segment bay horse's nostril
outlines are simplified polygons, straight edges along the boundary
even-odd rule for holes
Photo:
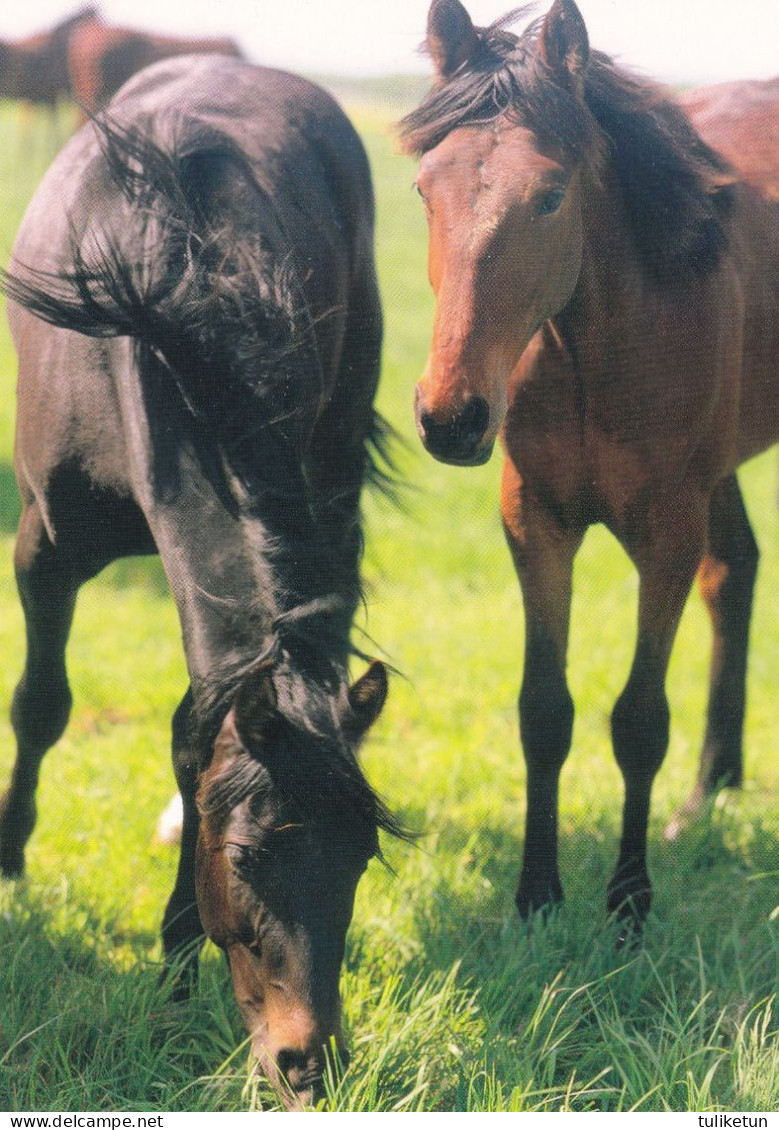
[[[420,434],[427,449],[438,459],[454,462],[470,462],[476,455],[489,423],[490,409],[485,399],[479,396],[473,396],[465,405],[458,415],[443,423],[438,422],[433,414],[425,411],[420,398],[417,403],[417,418]]]

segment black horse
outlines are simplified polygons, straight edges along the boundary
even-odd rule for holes
[[[185,809],[179,872],[162,926],[166,956],[188,953],[192,973],[203,930],[227,952],[236,995],[264,1071],[305,1100],[321,1080],[331,1037],[340,1048],[339,973],[357,882],[378,847],[377,829],[400,830],[364,779],[355,757],[356,745],[385,702],[387,674],[377,663],[351,688],[346,677],[353,614],[359,599],[360,493],[367,476],[381,468],[384,430],[373,408],[380,354],[381,316],[373,262],[373,198],[366,155],[345,116],[326,93],[302,79],[222,57],[161,62],[133,79],[111,104],[107,118],[85,126],[56,160],[28,209],[5,283],[19,362],[17,473],[24,505],[14,560],[27,624],[27,663],[11,708],[19,753],[0,819],[0,865],[7,876],[20,875],[35,816],[34,794],[42,756],[64,731],[71,703],[63,657],[79,586],[117,557],[159,552],[177,604],[191,684],[173,718],[173,761]]]

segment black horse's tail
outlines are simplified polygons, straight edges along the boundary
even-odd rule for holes
[[[321,374],[313,323],[292,254],[275,209],[255,180],[246,157],[229,137],[203,129],[177,147],[162,148],[146,132],[124,127],[103,117],[93,121],[107,167],[127,206],[118,209],[113,223],[71,239],[69,263],[56,274],[41,272],[26,264],[0,273],[0,286],[7,296],[50,324],[93,337],[129,336],[156,356],[174,377],[190,409],[208,416],[215,395],[225,396],[224,380],[236,380],[262,393],[272,388],[277,372],[305,365],[307,373]]]

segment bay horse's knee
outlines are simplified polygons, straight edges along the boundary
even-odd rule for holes
[[[574,716],[574,704],[566,687],[562,692],[557,692],[540,702],[535,696],[531,699],[521,693],[519,706],[521,739],[525,758],[529,765],[542,765],[552,771],[559,771],[566,759],[571,745]]]
[[[525,758],[531,765],[541,762],[558,771],[566,759],[571,744],[574,716],[574,703],[562,674],[551,677],[535,678],[525,678],[519,698],[520,731]]]
[[[649,694],[646,688],[630,681],[616,702],[611,717],[611,729],[614,752],[618,764],[625,778],[638,776],[653,778],[663,762],[668,745],[670,730],[670,711],[665,693],[661,688]]]

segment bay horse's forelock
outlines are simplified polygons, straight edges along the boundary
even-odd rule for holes
[[[373,206],[367,161],[356,135],[330,98],[306,81],[227,60],[161,64],[136,79],[112,107],[110,120],[85,127],[58,158],[30,205],[17,241],[13,271],[3,276],[19,358],[17,472],[24,505],[16,551],[17,575],[28,623],[28,657],[11,713],[18,744],[16,769],[0,810],[0,864],[5,874],[19,874],[35,816],[34,795],[41,758],[64,730],[71,702],[63,655],[79,585],[119,555],[159,552],[177,604],[191,685],[173,719],[173,757],[184,813],[179,873],[162,925],[167,958],[190,957],[176,991],[185,994],[204,928],[228,953],[235,990],[262,1067],[294,1103],[306,1102],[320,1086],[331,1039],[343,1050],[339,1013],[338,972],[356,884],[378,845],[377,830],[401,831],[358,769],[355,750],[386,696],[386,675],[376,664],[351,688],[347,681],[350,625],[360,594],[360,493],[384,434],[373,408],[382,324],[372,260]]]
[[[556,0],[547,16],[516,37],[502,23],[475,29],[460,0],[432,0],[427,42],[438,73],[428,98],[400,124],[405,147],[421,155],[417,185],[427,210],[430,235],[429,274],[437,298],[432,348],[417,390],[417,425],[428,451],[445,462],[475,464],[487,459],[500,427],[506,454],[502,493],[503,520],[523,593],[526,628],[525,666],[519,704],[528,793],[525,855],[516,903],[524,916],[563,897],[557,867],[557,801],[559,774],[570,747],[574,712],[566,672],[573,561],[587,526],[603,521],[636,563],[640,578],[637,646],[628,682],[611,715],[613,746],[625,783],[624,832],[607,902],[628,930],[641,928],[652,894],[645,860],[650,792],[668,744],[669,714],[664,681],[677,626],[696,570],[715,631],[709,709],[699,779],[689,801],[668,831],[672,837],[718,786],[740,784],[747,638],[757,551],[734,473],[740,462],[776,441],[779,425],[776,385],[779,259],[777,206],[770,198],[777,182],[779,143],[769,124],[777,109],[778,84],[733,84],[727,91],[686,98],[700,114],[704,137],[666,91],[625,71],[590,47],[584,22],[573,0]],[[759,152],[747,152],[749,138],[760,138]],[[725,149],[732,165],[712,145]]]

